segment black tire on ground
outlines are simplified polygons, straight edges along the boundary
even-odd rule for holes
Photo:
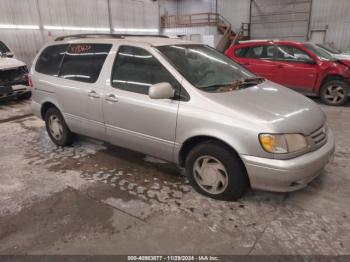
[[[58,146],[67,146],[72,145],[75,139],[75,135],[69,129],[62,115],[58,109],[54,107],[50,107],[45,114],[45,119],[46,129],[49,136],[52,141]],[[51,117],[58,120],[62,127],[61,130],[61,134],[62,134],[59,139],[56,138],[50,129],[49,124],[49,123]]]
[[[349,93],[350,88],[348,83],[344,81],[340,80],[333,80],[327,82],[321,87],[320,96],[322,100],[325,104],[335,106],[339,106],[343,105],[347,103],[349,99]]]
[[[222,144],[218,143],[214,141],[209,141],[200,144],[194,147],[187,156],[185,165],[186,169],[186,174],[192,186],[200,193],[215,199],[222,200],[227,200],[232,201],[236,200],[241,197],[244,193],[249,184],[248,176],[247,176],[245,168],[242,162],[237,155],[232,152],[228,147]],[[197,183],[195,176],[197,176],[198,181],[198,172],[194,171],[195,167],[195,162],[200,163],[201,159],[209,156],[209,158],[213,157],[217,160],[219,160],[226,170],[228,183],[226,187],[222,187],[222,192],[211,193],[203,189],[201,185]]]
[[[28,92],[24,94],[18,96],[18,99],[23,100],[27,100],[31,98],[32,93],[30,92]]]

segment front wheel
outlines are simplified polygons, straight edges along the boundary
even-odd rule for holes
[[[334,80],[326,83],[322,86],[320,94],[321,98],[324,103],[328,105],[339,106],[343,105],[347,103],[349,98],[349,85],[347,82],[339,80]]]
[[[186,174],[192,186],[200,193],[215,199],[224,200],[236,200],[242,196],[248,185],[248,181],[245,169],[239,157],[231,151],[228,147],[215,142],[205,142],[192,149],[186,159]]]

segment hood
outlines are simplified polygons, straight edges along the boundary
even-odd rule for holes
[[[21,61],[16,59],[17,58],[0,58],[0,70],[6,70],[15,68],[23,66],[27,65]]]
[[[218,105],[224,107],[219,110],[225,110],[224,114],[236,117],[238,113],[240,118],[264,127],[266,131],[272,131],[278,133],[301,133],[308,135],[323,125],[325,121],[325,114],[317,104],[308,98],[294,91],[269,81],[265,81],[259,85],[236,91],[216,93],[211,93],[205,92],[205,96]]]

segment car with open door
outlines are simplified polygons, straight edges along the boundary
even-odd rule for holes
[[[58,146],[68,146],[74,142],[75,134],[82,134],[174,163],[185,168],[188,179],[198,192],[216,199],[234,200],[242,196],[248,187],[283,192],[296,190],[304,187],[317,176],[333,155],[335,145],[333,133],[327,126],[325,115],[318,105],[309,99],[284,87],[257,76],[219,52],[207,46],[183,40],[152,36],[148,37],[124,35],[84,35],[60,37],[43,48],[35,59],[30,72],[33,86],[32,108],[35,115],[44,119],[49,137]]]
[[[267,40],[252,40],[248,41],[243,41],[236,45],[232,46],[226,51],[226,55],[245,67],[252,72],[269,80],[310,96],[320,96],[323,102],[329,105],[339,106],[347,103],[350,93],[350,65],[334,57],[316,45],[311,43],[289,41]]]

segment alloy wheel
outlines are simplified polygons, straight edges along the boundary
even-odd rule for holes
[[[324,97],[329,103],[334,104],[338,103],[344,99],[345,97],[345,91],[343,87],[339,85],[331,85],[327,87],[325,91]]]

